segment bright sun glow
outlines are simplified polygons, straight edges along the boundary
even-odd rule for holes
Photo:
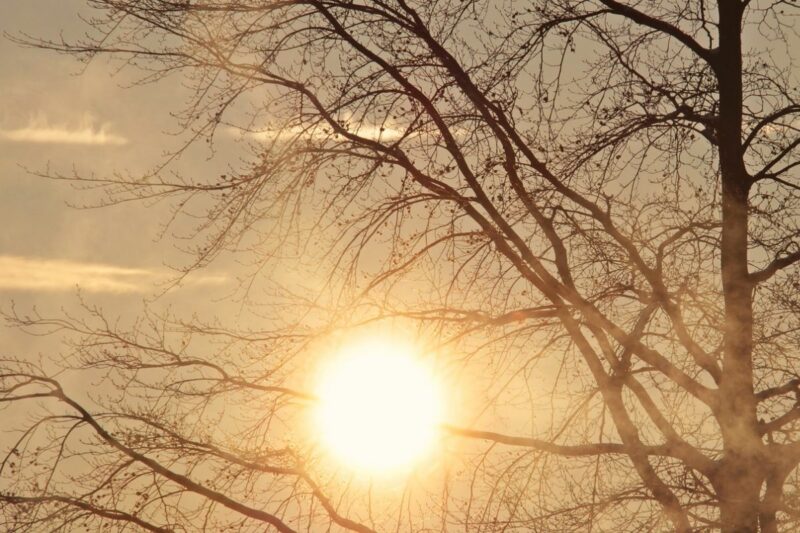
[[[353,468],[376,472],[384,472],[410,466],[429,452],[435,439],[441,416],[440,392],[430,369],[421,360],[413,348],[390,339],[384,340],[372,339],[345,346],[340,355],[325,371],[318,390],[320,400],[316,414],[320,435],[328,449],[340,460]]]

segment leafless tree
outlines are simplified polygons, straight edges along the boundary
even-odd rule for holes
[[[144,70],[148,81],[189,80],[194,96],[180,117],[191,143],[237,132],[252,145],[252,159],[221,177],[177,177],[165,171],[138,179],[64,177],[106,191],[105,202],[173,197],[177,213],[200,214],[194,259],[185,271],[202,268],[223,253],[244,254],[257,269],[291,248],[302,261],[330,266],[325,287],[309,300],[288,287],[279,304],[294,319],[270,331],[240,331],[153,315],[125,330],[89,306],[84,317],[8,316],[19,327],[75,334],[65,361],[71,370],[115,386],[88,407],[38,363],[8,360],[2,375],[2,402],[33,417],[2,463],[2,523],[7,529],[70,529],[77,524],[157,530],[310,530],[629,531],[672,530],[773,531],[798,528],[800,280],[800,180],[796,5],[793,1],[749,0],[624,2],[615,0],[488,1],[468,0],[88,0],[98,13],[86,42],[21,40],[85,58],[106,54]],[[417,324],[439,342],[474,414],[447,428],[443,462],[392,499],[319,466],[314,448],[292,439],[292,424],[315,398],[294,384],[307,367],[315,338],[336,328],[389,319]]]

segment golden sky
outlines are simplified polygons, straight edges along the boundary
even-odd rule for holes
[[[137,81],[133,73],[115,74],[117,65],[101,59],[84,66],[71,57],[20,46],[7,39],[0,39],[0,295],[5,306],[12,298],[17,306],[56,310],[75,303],[77,285],[113,314],[131,311],[175,275],[171,267],[181,265],[185,257],[175,250],[170,239],[156,240],[168,205],[142,209],[140,205],[123,205],[108,209],[75,209],[92,203],[100,197],[73,189],[70,185],[37,177],[37,171],[70,174],[74,171],[108,177],[117,171],[140,176],[162,160],[164,152],[179,146],[180,137],[174,135],[176,126],[168,112],[181,103],[184,89],[176,78],[152,85],[129,87]],[[77,15],[86,11],[86,3],[74,0],[9,0],[0,2],[0,32],[16,37],[24,33],[38,37],[77,36],[86,27]],[[228,291],[229,274],[222,271],[207,271],[186,283],[183,293],[212,288]],[[202,154],[175,163],[183,172],[205,172],[212,166]],[[5,341],[22,350],[37,341],[8,331],[3,333]]]

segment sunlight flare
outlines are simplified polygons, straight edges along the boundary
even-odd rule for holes
[[[318,389],[319,403],[316,412],[316,423],[320,436],[326,447],[338,460],[352,468],[372,472],[394,471],[411,466],[424,458],[432,449],[441,420],[442,402],[439,386],[432,372],[413,347],[393,339],[368,339],[344,347],[323,373]]]

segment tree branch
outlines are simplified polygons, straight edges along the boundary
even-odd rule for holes
[[[631,20],[636,23],[664,33],[678,40],[694,52],[701,58],[710,64],[712,61],[712,55],[710,50],[702,46],[693,38],[675,26],[664,21],[653,17],[642,12],[632,7],[613,0],[599,0],[605,5],[611,9],[617,14],[621,15]]]

